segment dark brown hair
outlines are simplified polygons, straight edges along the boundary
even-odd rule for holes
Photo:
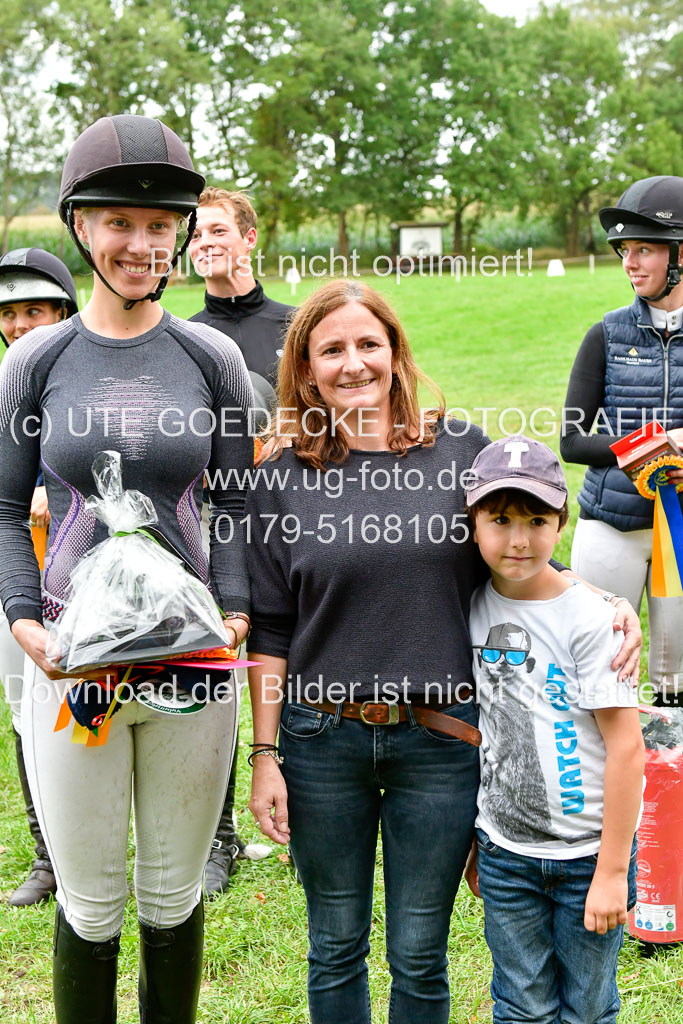
[[[499,515],[512,510],[527,516],[540,516],[559,515],[559,529],[564,527],[568,521],[569,515],[568,501],[566,499],[561,509],[554,509],[539,498],[525,491],[508,488],[502,488],[486,495],[479,501],[472,506],[468,506],[467,511],[472,522],[476,523],[476,515],[481,512]]]

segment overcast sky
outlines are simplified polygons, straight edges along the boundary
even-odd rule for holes
[[[488,9],[498,15],[503,16],[515,17],[519,21],[523,21],[530,13],[533,14],[538,5],[538,0],[482,0],[483,5]]]

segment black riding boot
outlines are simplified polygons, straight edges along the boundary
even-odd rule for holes
[[[172,929],[156,929],[140,923],[140,971],[138,992],[141,1024],[195,1024],[202,970],[204,913],[201,901],[186,921]]]
[[[237,743],[236,745],[224,805],[204,873],[204,888],[206,896],[211,899],[227,891],[230,876],[234,874],[237,868],[237,857],[244,847],[235,830],[233,816],[235,793],[237,754]]]
[[[29,827],[35,844],[36,857],[31,871],[25,882],[10,896],[9,905],[16,907],[24,907],[45,901],[56,892],[56,882],[51,863],[36,814],[25,770],[21,737],[14,729],[16,757],[21,788],[26,808]]]
[[[59,905],[56,913],[54,939],[53,982],[56,1024],[116,1024],[116,990],[117,958],[119,950],[119,936],[100,944],[80,938],[67,922],[62,909]]]

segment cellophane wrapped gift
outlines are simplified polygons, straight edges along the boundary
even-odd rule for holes
[[[65,598],[65,608],[51,630],[46,655],[61,671],[70,672],[108,665],[160,660],[174,655],[225,646],[226,637],[218,607],[206,587],[178,556],[145,530],[158,522],[152,501],[140,491],[124,490],[120,452],[107,451],[98,453],[91,467],[99,495],[87,498],[86,507],[109,528],[109,537],[92,548],[74,567]]]

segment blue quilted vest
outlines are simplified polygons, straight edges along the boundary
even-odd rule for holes
[[[659,332],[652,327],[650,307],[637,296],[631,305],[607,313],[602,320],[605,342],[606,370],[603,412],[597,419],[597,433],[611,433],[616,440],[655,418],[669,429],[683,426],[683,331],[674,334],[665,342]],[[580,505],[589,515],[623,531],[652,528],[654,503],[640,496],[631,480],[617,466],[588,468],[578,499]]]

